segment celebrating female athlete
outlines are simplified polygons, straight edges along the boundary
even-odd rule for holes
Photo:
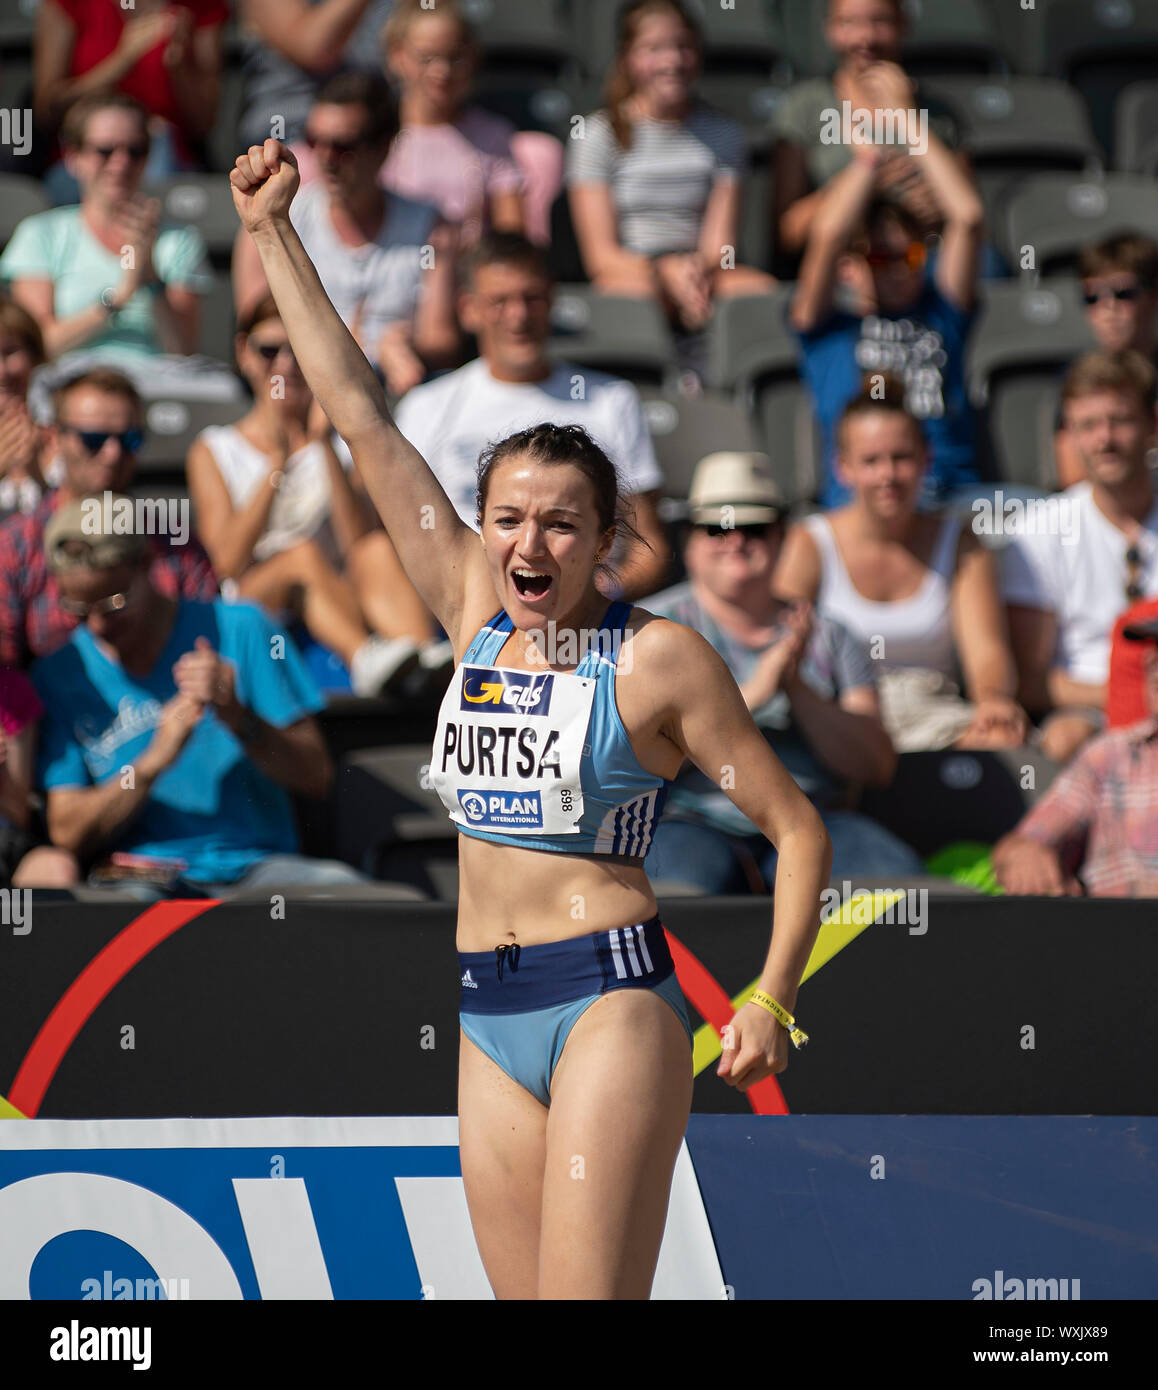
[[[667,787],[685,757],[729,788],[729,795],[779,849],[772,941],[754,1000],[739,1008],[726,1032],[719,1074],[740,1090],[784,1068],[797,989],[818,930],[819,900],[831,866],[831,848],[822,822],[759,733],[724,662],[695,631],[602,596],[594,580],[617,534],[615,469],[580,428],[540,425],[501,442],[483,457],[479,482],[480,536],[464,525],[423,459],[397,430],[372,369],[328,300],[287,214],[300,180],[290,151],[271,139],[240,156],[230,176],[238,214],[256,244],[296,357],[313,393],[349,447],[409,577],[452,641],[457,669],[441,708],[431,778],[461,833],[457,943],[462,988],[459,1099],[461,1164],[472,1223],[485,1270],[498,1298],[647,1298],[657,1265],[674,1165],[688,1120],[692,1089],[690,1028],[643,862]]]

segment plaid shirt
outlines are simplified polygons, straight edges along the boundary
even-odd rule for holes
[[[23,668],[64,644],[80,621],[62,609],[57,581],[49,571],[44,548],[44,530],[61,501],[59,488],[48,492],[32,514],[12,516],[0,526],[0,666]],[[218,595],[218,586],[207,553],[191,534],[184,545],[174,545],[167,535],[149,537],[154,556],[150,577],[157,590],[167,597],[210,601]]]
[[[1092,740],[1019,824],[1015,833],[1056,850],[1068,872],[1079,872],[1090,896],[1133,897],[1158,896],[1158,718],[1151,718],[1127,728],[1112,730]]]

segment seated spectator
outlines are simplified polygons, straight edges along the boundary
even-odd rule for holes
[[[489,229],[530,234],[537,243],[550,242],[549,211],[562,186],[563,148],[556,138],[539,132],[516,132],[510,122],[466,102],[480,55],[470,24],[454,0],[440,0],[436,10],[418,0],[399,0],[384,30],[387,68],[400,85],[400,129],[380,178],[391,191],[438,208],[445,219],[460,226],[460,246],[472,245]]]
[[[993,556],[956,514],[918,512],[927,454],[920,427],[904,407],[903,388],[887,377],[880,395],[871,386],[845,409],[838,431],[840,473],[853,501],[833,513],[811,515],[789,533],[776,577],[777,593],[815,603],[821,613],[843,624],[877,661],[883,722],[898,750],[904,752],[952,747],[978,749],[1017,746],[1025,740],[1029,721],[1014,697],[1018,677],[1007,635]]]
[[[957,490],[976,484],[974,422],[965,391],[964,345],[975,314],[978,251],[983,221],[983,207],[971,181],[931,131],[925,153],[906,156],[918,164],[946,219],[935,271],[926,276],[926,250],[919,222],[904,207],[874,199],[877,166],[888,156],[887,147],[856,141],[852,163],[831,181],[821,210],[814,216],[790,316],[802,344],[802,371],[815,401],[825,440],[825,474],[821,504],[832,508],[849,500],[834,468],[836,452],[835,427],[845,405],[860,392],[863,373],[893,373],[904,378],[908,410],[921,422],[932,453],[932,467],[926,475],[926,505],[935,505]],[[835,307],[838,283],[848,290],[851,303],[849,312]],[[906,108],[912,105],[911,92],[896,92],[894,100]]]
[[[1096,346],[1107,353],[1134,349],[1153,362],[1156,356],[1155,323],[1158,312],[1158,245],[1151,238],[1125,232],[1082,250],[1078,265],[1087,318]],[[1066,432],[1059,412],[1055,436],[1055,461],[1058,487],[1063,489],[1084,480],[1085,474],[1080,455]]]
[[[1063,771],[1012,832],[996,844],[992,858],[997,879],[1007,893],[1057,896],[1083,894],[1112,897],[1158,897],[1158,618],[1125,627],[1126,638],[1144,644],[1149,715],[1139,723],[1104,733],[1087,743],[1070,766]]]
[[[588,117],[580,137],[571,139],[567,177],[572,218],[584,265],[593,284],[608,294],[659,299],[680,329],[696,333],[707,324],[715,297],[766,293],[776,282],[760,270],[734,264],[740,225],[741,185],[746,165],[745,139],[741,126],[699,102],[693,91],[701,66],[702,40],[694,20],[679,0],[636,0],[620,12],[618,54],[606,87],[606,108]]]
[[[32,413],[43,422],[48,393],[64,378],[97,361],[110,363],[133,377],[144,394],[154,396],[175,388],[187,389],[190,376],[200,378],[200,395],[226,399],[241,393],[236,379],[225,367],[190,358],[198,342],[201,297],[214,285],[202,236],[192,227],[160,223],[160,204],[139,191],[149,146],[146,110],[132,97],[115,94],[85,98],[69,110],[64,129],[66,160],[81,184],[81,204],[32,215],[18,224],[0,260],[0,277],[10,282],[12,296],[38,320],[53,367],[36,373],[32,390]]]
[[[292,642],[255,606],[245,603],[199,603],[165,597],[151,583],[147,538],[114,524],[118,497],[113,495],[93,517],[80,502],[61,507],[45,533],[45,551],[66,603],[82,622],[64,647],[37,663],[32,675],[45,709],[39,770],[46,793],[46,820],[54,844],[73,852],[96,883],[104,880],[107,857],[124,853],[175,879],[170,890],[180,896],[189,883],[213,896],[252,887],[365,882],[365,876],[344,863],[311,860],[300,854],[288,791],[323,799],[331,788],[334,768],[313,715],[325,705]]]
[[[542,251],[521,237],[496,233],[486,236],[466,258],[459,310],[463,326],[478,339],[480,358],[413,391],[402,400],[396,413],[398,427],[423,455],[464,522],[478,531],[477,467],[480,455],[491,442],[544,421],[582,425],[606,451],[620,473],[622,491],[634,500],[634,524],[648,545],[624,552],[618,545],[612,553],[627,597],[651,593],[663,583],[669,559],[666,536],[656,508],[663,483],[637,392],[628,382],[564,362],[554,363],[546,354],[553,286]]]
[[[242,27],[243,77],[238,152],[272,137],[292,145],[302,141],[306,116],[322,83],[342,70],[381,71],[379,36],[391,9],[391,0],[241,0],[236,7]]]
[[[782,544],[786,505],[773,483],[766,455],[719,452],[698,463],[689,495],[692,524],[684,555],[689,580],[646,600],[647,611],[696,628],[726,661],[755,720],[797,783],[820,810],[833,843],[833,875],[922,874],[922,863],[914,852],[871,819],[841,808],[850,782],[886,785],[895,771],[896,757],[879,718],[873,666],[865,646],[837,622],[773,597],[770,582]],[[707,894],[772,890],[777,854],[759,828],[738,810],[716,780],[689,763],[674,782],[644,866],[651,878],[692,884]],[[745,877],[754,862],[762,884]]]
[[[848,143],[824,138],[834,112],[842,113],[847,100],[852,112],[900,108],[897,85],[907,80],[899,65],[906,22],[903,0],[827,0],[826,39],[838,63],[831,77],[810,78],[792,85],[773,117],[773,197],[777,245],[791,256],[804,251],[814,219],[826,201],[832,180],[848,166],[855,150]],[[902,147],[884,151],[874,169],[873,194],[906,208],[920,236],[940,230],[944,210],[925,166],[908,158]],[[902,102],[905,110],[911,106],[926,113],[941,143],[952,149],[957,141],[957,124],[949,110],[918,88],[915,96]]]
[[[130,381],[110,369],[94,369],[61,387],[56,397],[56,422],[50,433],[50,451],[63,467],[63,484],[47,492],[32,514],[13,516],[0,525],[0,666],[22,667],[65,642],[78,621],[63,605],[55,578],[49,572],[42,547],[45,527],[61,504],[129,488],[135,471],[134,455],[143,440],[141,399]],[[188,508],[184,511],[185,534],[166,531],[149,537],[153,583],[166,597],[210,600],[217,594],[217,584],[205,549],[188,530]]]
[[[27,406],[27,398],[32,371],[46,360],[42,336],[34,318],[21,306],[9,298],[0,295],[0,521],[17,513],[26,514],[34,510],[46,488],[44,470],[48,465],[45,430],[32,419]]]
[[[76,862],[68,852],[51,846],[38,845],[33,830],[30,796],[34,778],[37,723],[43,711],[42,705],[26,675],[18,671],[0,668],[0,887],[66,886],[76,881]]]
[[[202,166],[201,147],[216,122],[221,82],[223,26],[230,15],[226,0],[138,0],[128,5],[108,0],[39,0],[35,46],[34,112],[39,126],[55,133],[69,106],[80,98],[105,97],[117,91],[135,98],[147,112],[154,139],[148,175],[153,178]],[[76,184],[57,167],[47,177],[58,204],[76,202]]]
[[[1094,352],[1081,357],[1067,375],[1061,395],[1066,431],[1083,463],[1085,480],[1066,489],[1057,499],[1069,509],[1068,535],[1041,527],[1019,534],[1003,552],[1003,586],[1013,643],[1021,670],[1022,701],[1033,713],[1049,715],[1042,726],[1042,751],[1058,762],[1066,762],[1083,742],[1104,726],[1111,632],[1118,614],[1140,599],[1158,597],[1158,501],[1146,454],[1155,441],[1155,368],[1136,351],[1114,353]]]
[[[187,460],[187,478],[200,532],[226,594],[254,601],[274,613],[300,610],[311,636],[347,662],[355,693],[374,696],[415,666],[423,643],[431,646],[433,620],[406,577],[388,538],[335,455],[324,415],[320,431],[310,427],[313,398],[298,367],[274,300],[267,296],[243,322],[235,344],[238,363],[254,394],[254,407],[234,425],[208,427],[193,442]]]
[[[399,396],[424,379],[428,367],[448,364],[459,350],[459,330],[454,316],[452,242],[435,209],[383,190],[376,180],[399,126],[393,100],[383,77],[356,72],[336,76],[322,87],[308,116],[305,138],[317,158],[321,177],[296,194],[290,216],[333,304],[371,362],[381,371],[389,393]],[[269,292],[256,247],[244,229],[239,229],[233,256],[234,299],[239,321]]]

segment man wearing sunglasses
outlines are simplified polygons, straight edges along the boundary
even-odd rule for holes
[[[1158,498],[1146,455],[1158,438],[1155,368],[1140,354],[1129,350],[1117,353],[1092,352],[1079,359],[1067,375],[1061,394],[1066,430],[1082,462],[1085,478],[1060,495],[1071,513],[1070,544],[1060,535],[1027,530],[1002,552],[1002,589],[1009,611],[1011,644],[1021,669],[1021,705],[1043,719],[1040,742],[1045,753],[1061,763],[1069,759],[1084,741],[1103,727],[1113,627],[1117,616],[1140,599],[1158,597]]]
[[[63,472],[61,485],[46,493],[33,513],[13,516],[0,525],[0,665],[21,667],[65,642],[78,622],[62,603],[58,583],[48,568],[44,551],[44,532],[53,515],[65,503],[127,490],[135,473],[135,454],[143,439],[143,409],[139,394],[127,378],[108,368],[94,368],[61,386],[55,400],[56,423],[50,432],[50,448]],[[208,556],[196,537],[160,534],[149,538],[153,582],[165,597],[211,600],[219,591]]]
[[[724,452],[710,455],[696,466],[689,497],[692,525],[684,553],[689,579],[645,600],[646,610],[697,629],[726,661],[754,718],[777,755],[822,814],[834,846],[833,876],[922,874],[920,858],[881,825],[842,806],[849,781],[884,786],[895,772],[896,756],[880,718],[872,661],[866,648],[838,622],[772,596],[771,580],[782,546],[787,505],[776,486],[765,454]],[[716,781],[689,764],[674,783],[644,866],[654,883],[677,881],[707,894],[772,891],[777,854]]]
[[[244,887],[366,882],[365,877],[348,865],[301,856],[288,791],[317,799],[329,794],[334,769],[314,716],[325,704],[294,646],[254,604],[225,602],[199,603],[166,597],[150,579],[149,538],[113,524],[123,499],[115,493],[94,509],[75,501],[61,507],[47,527],[44,548],[65,605],[81,624],[64,647],[36,664],[31,675],[45,709],[41,735],[40,780],[46,791],[46,820],[53,843],[71,852],[98,880],[127,866],[107,857],[128,854],[133,873],[150,872],[150,883],[134,885],[143,897],[204,891],[215,897]]]
[[[995,845],[992,858],[995,875],[1006,892],[1016,894],[1158,897],[1158,619],[1152,617],[1124,627],[1123,637],[1142,646],[1148,716],[1138,723],[1110,731],[1091,741],[1008,836]]]
[[[931,507],[978,482],[973,417],[966,397],[964,347],[974,316],[979,253],[983,237],[984,209],[971,178],[931,131],[924,154],[909,150],[906,158],[919,168],[945,219],[935,271],[928,275],[921,225],[906,207],[880,198],[876,177],[884,160],[898,160],[897,148],[854,140],[852,161],[828,183],[823,207],[813,219],[789,317],[801,343],[803,374],[813,395],[824,436],[825,456],[821,500],[826,509],[847,503],[850,494],[836,473],[837,425],[844,407],[860,393],[865,375],[888,372],[906,382],[906,409],[921,422],[931,452],[923,502]],[[906,109],[912,106],[911,91],[898,90],[888,105]],[[834,307],[838,286],[848,295],[848,310]]]

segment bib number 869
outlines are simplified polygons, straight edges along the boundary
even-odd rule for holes
[[[560,788],[560,794],[561,810],[565,813],[571,813],[573,809],[573,793],[571,789],[567,788]]]

